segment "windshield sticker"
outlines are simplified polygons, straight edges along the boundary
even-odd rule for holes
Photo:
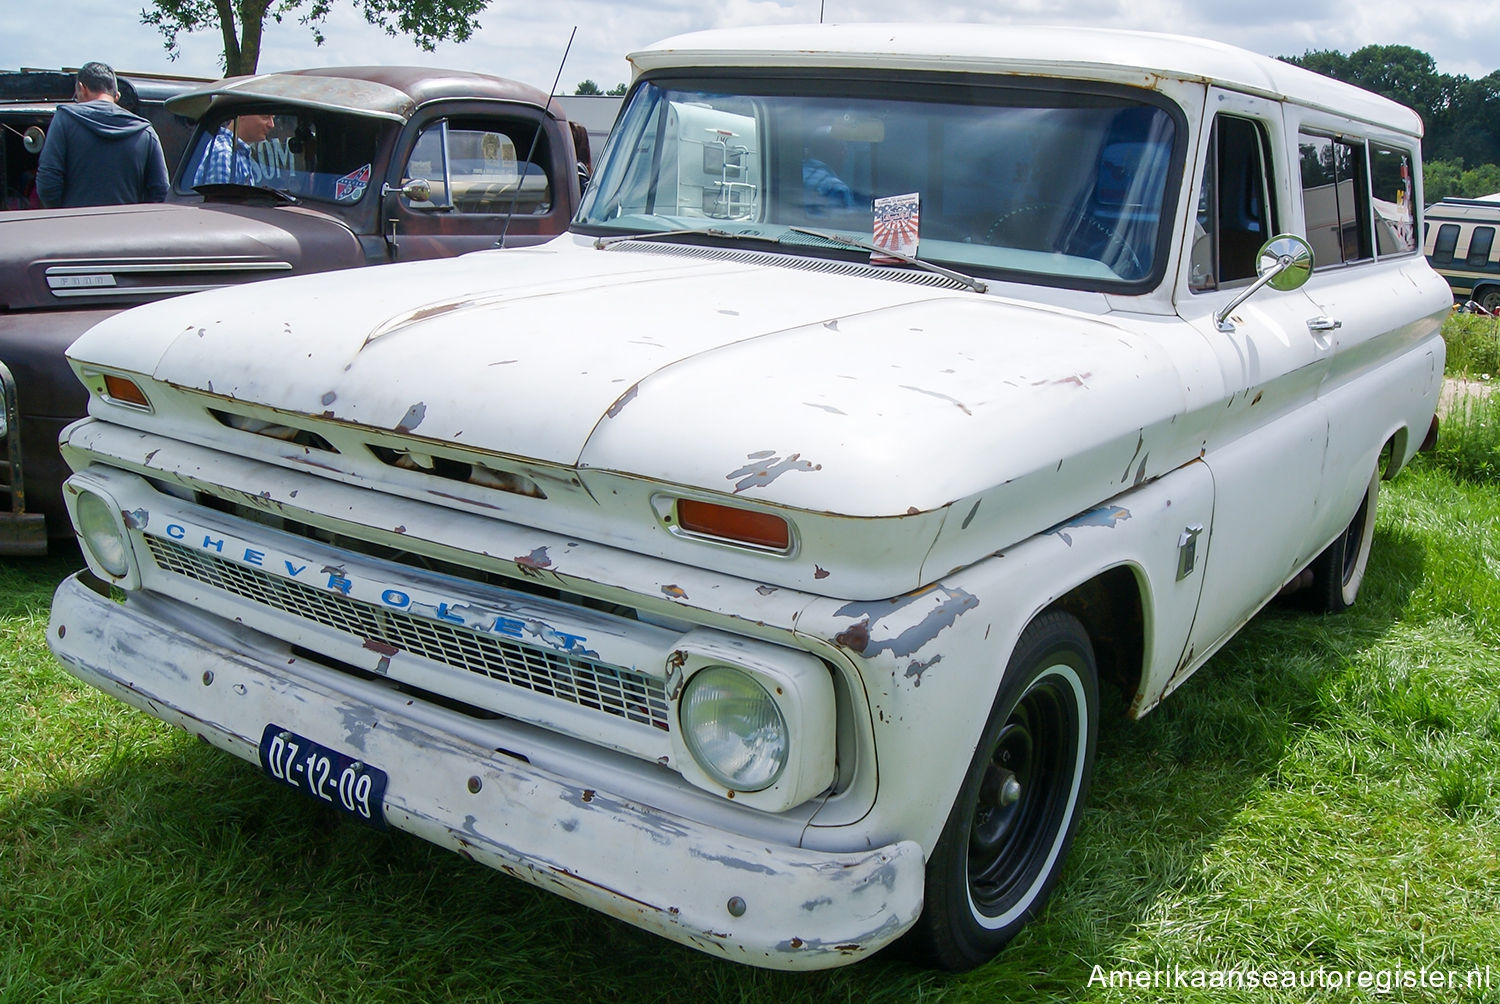
[[[372,166],[368,163],[337,180],[334,189],[334,197],[336,201],[357,201],[363,194],[370,181]]]
[[[916,257],[920,216],[920,193],[905,194],[874,199],[873,205],[874,218],[873,229],[874,243],[880,247],[907,258]],[[871,264],[895,264],[903,261],[902,257],[872,253],[870,260]]]

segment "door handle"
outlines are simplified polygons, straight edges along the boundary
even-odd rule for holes
[[[1342,327],[1342,322],[1328,317],[1324,314],[1310,319],[1307,322],[1308,329],[1313,332],[1326,332],[1335,330]]]

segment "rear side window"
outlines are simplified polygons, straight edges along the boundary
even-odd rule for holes
[[[1343,136],[1324,136],[1303,132],[1297,139],[1307,237],[1314,250],[1316,267],[1323,268],[1383,257],[1413,254],[1418,250],[1418,223],[1414,189],[1415,151]]]
[[[1318,268],[1374,258],[1372,230],[1363,145],[1326,137],[1303,134],[1299,136],[1299,156],[1307,234]]]
[[[1435,241],[1431,260],[1434,265],[1452,264],[1460,227],[1456,224],[1445,224],[1439,227]]]
[[[1495,233],[1495,227],[1475,227],[1470,240],[1466,260],[1467,264],[1474,267],[1484,267],[1488,262],[1493,245]]]

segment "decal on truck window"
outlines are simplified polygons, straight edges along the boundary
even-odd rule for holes
[[[371,174],[371,164],[367,163],[336,181],[334,193],[336,201],[357,201],[361,197],[369,182]]]

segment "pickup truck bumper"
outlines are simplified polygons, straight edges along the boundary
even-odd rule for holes
[[[268,658],[250,630],[150,593],[132,592],[121,603],[96,591],[81,572],[62,583],[54,598],[48,638],[55,655],[79,679],[258,765],[259,739],[269,722],[381,768],[390,776],[383,806],[388,823],[511,875],[683,944],[742,963],[792,971],[828,968],[854,962],[892,941],[914,923],[922,907],[924,860],[919,845],[909,840],[845,853],[819,852],[755,839],[624,799],[497,752],[444,723],[457,713],[416,702],[382,682],[354,678],[298,658]]]

